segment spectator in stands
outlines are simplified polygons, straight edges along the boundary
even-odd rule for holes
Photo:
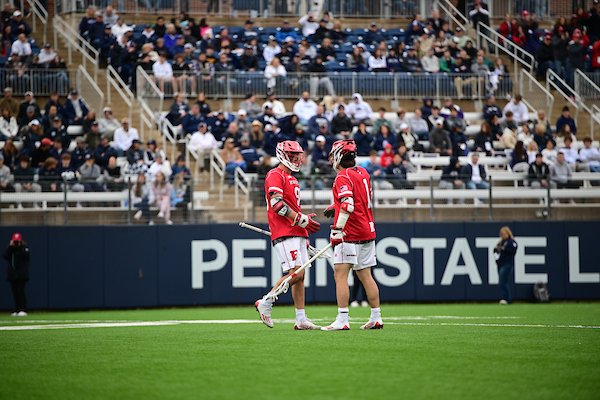
[[[417,107],[414,111],[414,115],[410,118],[408,118],[408,124],[412,132],[415,133],[420,140],[427,140],[429,133],[429,126],[427,120],[423,118],[423,114],[421,108]]]
[[[398,143],[397,137],[391,130],[388,125],[381,125],[378,131],[377,131],[373,145],[373,148],[378,151],[383,151],[388,143],[394,148],[396,148]]]
[[[469,163],[462,167],[461,172],[461,176],[465,183],[465,187],[468,189],[488,189],[489,185],[486,179],[486,174],[485,169],[483,165],[479,164],[479,154],[475,152],[471,154]]]
[[[246,167],[246,171],[250,173],[256,173],[260,164],[260,157],[258,153],[256,148],[252,146],[250,140],[249,136],[245,135],[241,137],[240,142],[239,152],[244,160]]]
[[[474,142],[474,150],[478,152],[485,152],[488,156],[493,154],[493,142],[495,139],[495,135],[492,134],[491,128],[489,123],[485,122],[481,124],[480,130],[475,137]]]
[[[300,121],[303,125],[307,125],[308,121],[312,116],[316,114],[317,110],[317,104],[312,100],[311,100],[309,92],[302,92],[302,97],[295,103],[293,109],[293,113],[299,117]]]
[[[105,184],[107,191],[119,191],[123,190],[126,186],[125,185],[124,179],[121,173],[121,168],[117,164],[116,157],[112,156],[108,159],[106,166],[102,168],[102,175],[101,179]]]
[[[280,59],[276,57],[272,57],[270,63],[265,67],[264,75],[267,80],[267,90],[273,90],[277,84],[280,79],[286,78],[287,72],[283,65],[280,64]]]
[[[139,140],[139,135],[137,129],[130,127],[129,120],[128,118],[123,118],[121,121],[121,127],[116,129],[114,134],[113,141],[113,146],[119,154],[122,154],[130,148],[133,140]]]
[[[19,104],[19,108],[17,116],[17,121],[20,127],[24,126],[29,122],[34,119],[41,119],[41,114],[40,109],[34,97],[33,92],[27,90],[24,95],[24,101]],[[28,116],[28,110],[33,110],[33,113]]]
[[[30,62],[32,55],[32,49],[30,44],[25,34],[20,33],[17,38],[12,44],[11,51],[11,56],[18,55],[21,61],[28,64],[28,59]]]
[[[358,45],[353,47],[352,53],[346,55],[346,68],[353,72],[362,72],[367,70],[366,63],[363,56],[361,52],[361,48]],[[387,59],[386,62],[387,64]]]
[[[327,71],[325,66],[323,63],[323,59],[321,55],[317,55],[312,63],[309,66],[307,71],[311,73],[310,78],[310,91],[313,98],[317,98],[319,87],[323,86],[327,91],[330,96],[335,97],[335,90],[331,81],[329,77],[326,73]]]
[[[174,56],[175,61],[172,66],[173,73],[176,85],[182,92],[187,93],[196,93],[196,78],[192,71],[192,64],[185,60],[185,57],[183,53],[179,53]],[[186,48],[193,47],[192,45],[188,43]],[[190,91],[186,91],[187,88]]]
[[[473,25],[473,27],[476,31],[479,23],[481,23],[490,26],[490,16],[487,5],[481,0],[475,0],[473,5],[469,11],[469,17]]]
[[[356,125],[362,121],[370,125],[370,119],[373,112],[369,103],[363,100],[362,95],[358,93],[354,93],[352,96],[352,102],[348,105],[347,110],[347,114],[351,119],[354,125]]]
[[[568,106],[564,106],[562,110],[561,115],[556,122],[556,131],[559,132],[562,130],[564,125],[568,125],[572,134],[576,136],[577,130],[575,121],[570,114],[570,110]]]
[[[274,90],[267,91],[266,102],[262,105],[264,110],[264,106],[267,102],[271,104],[273,113],[276,118],[283,118],[286,114],[286,109],[284,103],[278,99]]]
[[[465,189],[465,183],[462,178],[461,173],[462,166],[461,166],[459,158],[456,156],[451,156],[449,162],[449,164],[443,168],[439,186],[440,189]],[[452,203],[451,198],[448,203]]]
[[[154,181],[158,173],[162,173],[168,181],[172,173],[171,163],[167,160],[162,151],[157,151],[154,157],[154,160],[147,170],[147,175],[151,183]]]
[[[249,119],[253,120],[259,117],[262,111],[261,107],[256,101],[256,95],[253,93],[249,93],[245,96],[245,100],[240,103],[239,109],[245,110]]]
[[[191,136],[188,145],[188,149],[193,152],[198,153],[203,156],[206,154],[207,155],[214,149],[218,148],[218,143],[213,134],[208,130],[208,125],[204,122],[198,123],[198,129]],[[197,157],[200,159],[202,157]]]
[[[0,153],[4,158],[4,164],[8,166],[12,171],[16,165],[18,160],[17,160],[19,152],[14,143],[14,139],[9,138],[5,141],[4,145],[0,151]]]
[[[199,92],[197,96],[196,105],[197,103],[200,107],[200,113],[205,117],[206,117],[211,113],[211,109],[209,104],[206,101],[206,97],[204,92]]]
[[[389,143],[385,143],[383,150],[380,154],[379,163],[381,167],[387,169],[388,166],[392,164],[394,155],[395,154],[394,147]]]
[[[113,6],[111,5],[107,5],[103,14],[103,19],[105,24],[111,27],[116,24],[119,18],[118,14],[113,10]]]
[[[587,169],[592,172],[600,172],[600,152],[598,148],[592,147],[592,141],[590,137],[583,138],[584,147],[579,150],[579,160],[580,158],[582,168]]]
[[[105,27],[105,24],[102,13],[99,11],[95,11],[95,19],[94,23],[89,26],[88,31],[88,39],[90,43],[94,48],[99,49],[101,48],[105,37],[105,30],[108,29],[108,33],[110,33],[110,30],[108,26]]]
[[[167,60],[167,55],[164,51],[159,54],[159,60],[154,63],[152,67],[153,74],[155,79],[158,84],[161,91],[164,92],[165,88],[165,83],[171,83],[173,92],[177,92],[177,84],[174,78],[173,71],[171,64]]]
[[[537,154],[541,154],[537,145],[535,141],[530,141],[527,145],[528,163],[530,164],[534,162]]]
[[[328,135],[331,130],[329,122],[325,114],[324,105],[317,105],[316,113],[308,121],[308,131],[310,139],[316,138],[317,135],[321,134]],[[325,127],[324,133],[321,132],[321,126]]]
[[[109,134],[102,134],[100,139],[100,143],[98,145],[94,150],[94,156],[97,164],[103,169],[107,167],[109,159],[112,157],[117,158],[117,152],[110,145]]]
[[[345,112],[345,106],[341,105],[337,109],[337,114],[332,118],[331,125],[331,130],[334,135],[345,135],[343,136],[349,135],[352,130],[352,122]],[[358,148],[358,142],[357,145]]]
[[[454,66],[451,72],[453,73],[454,77],[454,83],[457,94],[458,100],[464,99],[464,87],[469,86],[471,90],[471,97],[474,99],[477,95],[477,79],[471,75],[470,65],[466,64],[461,57],[457,57],[454,62]]]
[[[158,154],[161,154],[163,156],[163,160],[165,159],[164,152],[160,149],[158,148],[157,143],[154,139],[147,141],[147,146],[144,152],[144,162],[147,166],[151,166],[155,161],[157,157]],[[166,174],[169,175],[171,174]]]
[[[396,153],[393,156],[391,164],[388,165],[386,169],[386,180],[392,184],[395,189],[414,189],[414,185],[408,181],[407,176],[407,171],[403,163],[403,160],[400,154]]]
[[[424,72],[435,73],[439,72],[440,68],[440,61],[434,53],[433,47],[427,50],[426,54],[420,59]]]
[[[23,141],[22,154],[30,155],[36,149],[43,138],[43,131],[40,123],[38,119],[34,119],[21,131],[22,133]],[[37,166],[34,167],[37,168]]]
[[[101,174],[101,170],[99,166],[95,164],[95,160],[93,155],[88,153],[85,157],[85,162],[78,168],[79,178],[80,182],[83,184],[85,192],[94,192],[103,191],[104,189],[101,183],[102,179]]]
[[[316,33],[316,32],[319,27],[319,23],[315,22],[314,14],[310,13],[299,19],[298,23],[301,27],[302,35],[307,38]]]
[[[507,112],[511,110],[515,124],[519,125],[528,121],[529,115],[527,110],[527,106],[522,102],[522,98],[520,94],[517,94],[511,101],[507,103],[503,110],[504,115],[506,116]]]
[[[31,160],[31,166],[36,169],[42,167],[47,158],[51,157],[52,153],[52,148],[54,144],[51,140],[47,138],[43,138],[39,143],[39,147],[33,149],[30,154]]]
[[[392,122],[385,118],[386,109],[384,107],[380,107],[378,110],[378,118],[376,118],[373,122],[373,126],[372,130],[375,132],[379,131],[381,126],[387,124],[388,128],[392,129]]]
[[[174,101],[170,108],[166,118],[174,126],[181,125],[183,120],[189,111],[189,107],[187,103],[185,95],[181,93],[179,93],[174,96]]]
[[[528,172],[528,178],[529,184],[532,188],[536,189],[543,188],[548,188],[549,184],[552,188],[556,188],[556,183],[550,180],[550,169],[548,165],[543,161],[543,156],[541,153],[537,153],[535,157],[535,161],[529,165]]]
[[[452,143],[448,131],[444,129],[444,119],[440,117],[435,121],[435,126],[429,134],[430,147],[429,148],[431,152],[438,153],[442,155],[452,155]]]
[[[368,131],[364,122],[358,125],[358,129],[354,134],[353,138],[356,144],[358,156],[365,156],[370,155],[371,151],[373,151],[373,145],[374,139],[372,135]],[[344,110],[341,106],[338,110]],[[351,132],[347,130],[348,134]]]
[[[552,40],[553,54],[553,59],[554,65],[553,69],[561,78],[565,78],[567,63],[568,55],[567,50],[567,46],[570,40],[568,30],[567,32],[563,26],[558,26],[556,30]]]
[[[184,134],[190,134],[194,133],[197,129],[199,123],[205,121],[205,117],[201,114],[200,110],[200,106],[197,104],[193,104],[189,113],[185,115],[181,121],[181,124]]]
[[[13,98],[13,89],[10,87],[5,87],[3,91],[3,96],[0,100],[0,108],[5,109],[9,109],[11,116],[18,116],[19,112],[19,102]]]
[[[387,72],[388,70],[386,61],[386,57],[382,53],[381,49],[376,48],[374,52],[369,56],[368,61],[368,69],[372,72]]]
[[[137,139],[134,139],[125,154],[130,167],[129,170],[132,171],[141,171],[145,172],[147,169],[144,161],[144,151],[141,146],[141,142]]]
[[[546,147],[542,150],[542,154],[544,157],[544,162],[545,162],[551,166],[555,164],[557,159],[558,153],[558,152],[555,147],[555,143],[553,139],[551,139],[546,141],[545,146]]]
[[[0,192],[14,192],[15,190],[13,185],[14,177],[12,173],[10,168],[5,164],[4,156],[0,153]]]
[[[406,48],[407,52],[405,54],[402,58],[401,62],[402,66],[406,72],[410,72],[414,73],[423,71],[423,67],[419,58],[417,54],[415,46],[407,46]]]
[[[404,145],[407,150],[411,150],[420,151],[422,150],[422,146],[421,146],[415,133],[412,132],[408,124],[402,123],[400,127],[398,134],[398,142],[400,146]]]
[[[572,167],[566,162],[565,157],[563,153],[559,151],[556,157],[556,161],[550,166],[551,176],[552,181],[555,182],[558,188],[578,188],[579,186],[576,181],[572,181]]]
[[[147,182],[144,174],[138,174],[136,180],[136,182],[132,190],[132,206],[138,210],[134,215],[134,219],[139,220],[143,217],[147,220],[149,224],[154,224],[152,223],[149,205],[154,203],[154,192]]]
[[[80,98],[77,90],[73,89],[70,93],[69,99],[65,104],[65,115],[68,125],[82,125],[85,118],[89,112],[89,110],[85,102]]]
[[[14,40],[21,34],[23,34],[26,36],[31,36],[32,31],[28,24],[24,20],[21,11],[16,10],[13,12],[13,16],[10,21],[11,31],[12,36],[11,39]]]
[[[245,171],[247,166],[245,161],[237,147],[235,147],[235,140],[232,138],[227,138],[224,143],[223,149],[221,151],[221,157],[225,162],[225,170],[227,174],[228,178],[228,183],[233,186],[234,180],[234,172],[238,167]]]
[[[258,68],[258,58],[253,51],[253,47],[249,45],[245,45],[243,54],[240,58],[240,66],[242,70],[247,71],[256,71]]]
[[[268,39],[267,45],[263,50],[263,57],[267,64],[270,64],[272,59],[276,57],[275,56],[281,52],[281,48],[278,44],[274,36],[270,35]]]
[[[554,49],[552,43],[552,33],[546,33],[542,43],[538,49],[536,53],[537,69],[537,78],[545,78],[547,70],[553,68],[554,64]]]
[[[521,141],[517,141],[511,154],[509,165],[514,172],[524,172],[528,170],[529,166],[529,157],[527,151],[523,142]]]
[[[89,32],[89,28],[94,24],[95,20],[95,15],[96,9],[93,5],[89,5],[86,10],[86,14],[81,20],[79,24],[79,34],[83,37],[87,39]]]
[[[486,103],[483,107],[483,119],[489,123],[494,115],[501,119],[503,113],[496,103],[496,99],[494,95],[491,95],[487,97]]]
[[[8,138],[14,138],[17,136],[19,129],[16,119],[11,113],[11,110],[8,108],[4,108],[0,107],[0,141],[4,141]]]
[[[585,171],[589,172],[587,165],[580,162],[578,151],[573,146],[573,140],[571,136],[564,136],[564,145],[559,151],[563,153],[566,161],[571,167],[573,171]]]
[[[571,37],[571,41],[567,45],[566,80],[570,87],[574,87],[574,77],[576,69],[585,70],[585,60],[587,53],[587,48],[582,39],[582,34],[579,29],[575,29]]]
[[[99,124],[97,121],[93,121],[91,125],[90,124],[90,129],[86,131],[84,133],[88,149],[93,149],[97,147],[97,146],[100,141],[101,132],[100,131]]]
[[[99,124],[101,134],[107,134],[108,138],[112,138],[116,130],[121,126],[117,119],[113,115],[112,109],[109,107],[105,107],[103,110],[103,116],[97,120]]]
[[[41,192],[42,188],[35,180],[35,170],[30,166],[29,157],[24,155],[19,158],[19,163],[17,167],[14,172],[14,187],[16,192]]]
[[[228,128],[229,122],[225,117],[224,112],[220,110],[215,113],[217,117],[209,118],[208,121],[210,130],[213,135],[217,141],[222,141],[223,136]]]
[[[154,196],[154,202],[159,209],[158,218],[163,218],[167,225],[172,225],[171,217],[171,204],[170,200],[171,196],[171,185],[168,181],[163,173],[159,171],[156,175],[153,183],[152,188]]]

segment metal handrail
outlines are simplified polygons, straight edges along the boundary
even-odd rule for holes
[[[482,39],[493,45],[498,56],[498,49],[500,49],[526,67],[530,73],[533,73],[536,63],[535,57],[530,53],[515,44],[508,46],[507,43],[513,43],[512,41],[494,30],[487,25],[481,22],[477,26],[477,47],[482,48]],[[483,32],[481,28],[485,28],[489,34]],[[500,43],[500,39],[502,40],[502,44]]]
[[[173,125],[167,118],[163,117],[160,120],[160,131],[163,138],[163,144],[166,148],[167,141],[171,147],[171,159],[174,160],[175,158],[175,153],[178,141],[176,135],[178,128]],[[193,154],[196,159],[199,158],[193,152],[188,149],[187,142],[185,136],[181,143],[185,143],[186,149]]]
[[[82,84],[82,78],[86,80],[89,85],[93,88],[96,93],[95,94],[99,97],[92,100],[89,99],[87,100],[88,106],[93,100],[95,104],[99,100],[99,106],[97,112],[102,109],[104,102],[104,94],[96,82],[90,75],[83,65],[79,65],[77,72],[77,88],[80,94],[84,97],[84,92]]]
[[[156,118],[153,112],[145,102],[139,101],[138,103],[140,107],[140,118],[141,136],[141,140],[145,142],[145,128],[155,128],[157,125]],[[165,141],[163,137],[163,149],[166,145]]]
[[[551,69],[547,70],[546,80],[547,88],[551,87],[563,96],[571,105],[577,109],[582,108],[586,109],[589,113],[589,111],[585,105],[581,100],[580,95],[572,88],[557,74]]]
[[[210,186],[211,190],[214,189],[214,180],[215,182],[214,173],[220,177],[219,197],[219,201],[223,201],[223,191],[225,175],[225,161],[221,158],[219,153],[217,150],[213,150],[210,154]]]
[[[591,137],[593,141],[594,139],[594,131],[595,133],[594,127],[596,123],[600,128],[600,107],[599,107],[595,104],[593,104],[591,108],[591,118],[590,125]]]
[[[67,48],[68,54],[68,63],[72,65],[72,53],[73,49],[81,54],[84,67],[88,61],[92,64],[94,71],[94,80],[97,80],[99,64],[99,51],[90,44],[73,28],[63,19],[59,16],[53,16],[54,40],[54,47],[58,49],[58,35],[60,34]]]
[[[467,32],[468,20],[450,1],[446,0],[440,0],[437,4],[438,6],[450,19],[453,22],[458,26],[465,32]],[[464,22],[459,21],[459,19],[455,16],[460,16]]]
[[[43,26],[43,42],[45,43],[47,40],[47,32],[48,12],[41,3],[37,0],[25,0],[31,5],[31,9],[34,15],[32,19],[32,27],[34,32],[37,32],[36,20],[35,16],[39,19]]]
[[[525,70],[521,70],[520,91],[522,94],[525,93],[524,88],[524,83],[523,81],[525,77],[530,88],[533,86],[537,87],[541,91],[543,92],[546,98],[546,110],[547,118],[551,121],[554,102],[554,97],[547,87],[545,87],[531,74]],[[523,102],[533,111],[537,112],[538,111],[529,101],[531,100],[526,100],[524,95]]]
[[[159,105],[158,110],[153,110],[157,114],[161,114],[163,110],[164,100],[164,94],[158,87],[152,78],[146,73],[140,65],[136,70],[137,76],[136,83],[137,81],[137,97],[139,101],[143,101],[147,103],[144,96],[146,94],[144,89],[144,85],[148,85],[152,91],[159,99]]]
[[[130,122],[132,118],[133,105],[135,97],[133,93],[129,87],[122,79],[116,70],[110,65],[106,68],[107,76],[107,102],[110,106],[112,103],[112,92],[111,87],[119,94],[124,103],[128,106],[128,110],[127,115]]]

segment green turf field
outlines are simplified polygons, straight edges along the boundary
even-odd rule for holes
[[[489,304],[383,305],[382,310],[385,326],[383,331],[360,331],[358,326],[368,318],[368,309],[351,309],[352,330],[347,332],[293,331],[293,308],[274,307],[275,329],[270,329],[261,324],[253,307],[206,308],[52,313],[31,313],[28,318],[0,317],[0,399],[244,399],[512,399],[600,399],[600,303],[556,303],[503,305]],[[308,315],[321,325],[335,318],[335,306],[308,306]],[[159,322],[145,326],[112,326],[136,322]],[[207,320],[230,320],[225,323],[202,323]],[[45,329],[9,330],[15,327],[41,328]]]

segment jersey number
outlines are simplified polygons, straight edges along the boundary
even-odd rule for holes
[[[364,178],[363,177],[363,182],[365,187],[365,191],[367,198],[368,208],[371,209],[372,207],[372,198],[370,189],[366,179]]]

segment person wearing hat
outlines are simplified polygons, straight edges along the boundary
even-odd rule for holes
[[[15,10],[13,14],[9,24],[11,27],[11,32],[13,36],[11,38],[13,41],[15,37],[21,33],[27,36],[31,36],[32,30],[23,18],[21,11]]]
[[[270,62],[265,68],[264,75],[267,80],[267,90],[273,90],[276,86],[279,80],[281,86],[287,74],[287,71],[281,63],[280,59],[277,57],[273,57]]]
[[[25,290],[25,286],[29,279],[29,272],[30,250],[26,242],[24,241],[21,233],[16,232],[12,234],[9,244],[4,253],[4,258],[7,262],[7,279],[10,283],[15,303],[15,308],[11,315],[22,317],[27,316],[27,303]]]
[[[282,24],[276,34],[276,40],[280,43],[288,42],[288,38],[294,42],[298,40],[298,36],[296,32],[287,19],[282,22]]]
[[[458,156],[451,156],[449,162],[449,164],[443,168],[441,177],[439,185],[439,188],[444,190],[459,189],[465,189],[465,183],[462,179],[461,172],[462,167]],[[452,204],[453,200],[451,199],[447,199],[448,204]],[[458,202],[462,204],[464,202],[461,198]]]
[[[39,107],[36,102],[32,91],[26,91],[24,95],[24,100],[19,104],[19,108],[17,117],[17,121],[20,127],[24,126],[33,119],[41,119],[41,112]],[[28,111],[32,110],[32,113],[28,115]]]
[[[71,138],[62,122],[61,116],[55,115],[50,122],[49,129],[44,131],[44,137],[48,138],[54,142],[60,142],[63,149],[68,149],[71,142]]]
[[[275,90],[272,89],[267,91],[266,96],[266,100],[262,106],[263,111],[265,106],[268,102],[270,105],[274,116],[279,119],[284,117],[287,111],[286,110],[284,103],[277,98]]]
[[[66,102],[64,111],[66,120],[68,125],[82,125],[84,119],[87,115],[89,113],[89,109],[86,103],[79,97],[79,93],[76,89],[72,89],[70,93],[69,98]]]
[[[434,127],[430,133],[429,137],[430,145],[429,149],[433,152],[442,155],[452,155],[452,142],[449,135],[448,131],[444,129],[444,118],[438,117],[435,121]]]
[[[85,156],[85,162],[78,168],[79,178],[80,182],[83,184],[85,192],[91,192],[104,191],[103,187],[101,183],[101,171],[100,166],[96,165],[94,155],[88,152]]]
[[[370,27],[369,28],[365,34],[363,42],[369,44],[374,44],[378,45],[381,42],[385,40],[381,32],[376,23],[374,21],[370,23]]]
[[[189,113],[185,115],[181,121],[181,125],[182,129],[185,134],[190,134],[194,133],[197,129],[199,123],[204,121],[207,119],[200,113],[200,106],[197,104],[192,104],[191,108]]]
[[[252,146],[258,149],[262,149],[265,142],[264,138],[263,125],[259,120],[254,120],[250,126],[250,130],[249,135]]]
[[[256,28],[254,27],[254,23],[251,19],[247,19],[249,20],[246,20],[244,26],[244,30],[241,35],[240,35],[244,42],[247,42],[253,39],[258,37],[258,33]]]
[[[152,139],[146,143],[146,149],[144,152],[144,162],[148,167],[152,165],[155,161],[158,155],[162,155],[163,151],[159,149],[156,140]]]
[[[33,150],[30,155],[31,157],[31,163],[32,167],[37,168],[41,168],[46,160],[47,159],[52,156],[52,147],[54,146],[54,142],[50,139],[46,137],[41,139],[39,147]]]
[[[93,121],[85,134],[85,137],[88,149],[95,149],[98,145],[100,141],[101,134],[100,130],[99,123],[98,121]]]
[[[250,131],[250,122],[247,117],[247,113],[244,109],[239,109],[237,113],[235,121],[238,128],[241,133],[246,134]]]
[[[34,119],[29,122],[29,124],[21,130],[21,134],[23,138],[23,143],[22,154],[30,155],[39,145],[44,136],[40,121],[38,119]]]
[[[93,151],[94,156],[96,161],[96,164],[103,169],[107,168],[109,160],[112,157],[117,158],[117,151],[110,146],[110,139],[108,134],[105,133],[100,136],[100,142],[97,146]]]
[[[537,78],[545,78],[547,70],[552,68],[554,61],[554,56],[552,42],[552,34],[548,31],[544,36],[543,40],[536,53],[535,57],[538,64],[537,67]]]
[[[583,34],[580,29],[575,29],[567,46],[566,80],[570,87],[574,87],[574,78],[576,69],[585,70],[585,59],[587,52],[587,48],[584,43],[583,38]]]
[[[88,33],[88,39],[90,43],[95,49],[100,49],[103,39],[105,35],[105,21],[101,11],[95,11],[95,19],[94,23],[89,26]],[[108,26],[109,34],[110,32],[110,26]]]
[[[0,100],[0,109],[6,109],[10,110],[10,114],[14,117],[17,117],[19,113],[19,102],[13,98],[13,89],[10,87],[5,87],[3,91],[3,96]]]
[[[43,50],[38,54],[36,64],[42,67],[46,67],[51,61],[53,61],[57,54],[51,46],[50,43],[46,43],[44,46]]]
[[[72,157],[71,162],[72,167],[76,170],[85,162],[85,158],[89,151],[87,147],[85,139],[83,136],[80,136],[75,139],[76,146],[71,153]]]
[[[258,57],[254,53],[252,45],[245,45],[243,53],[239,60],[241,69],[245,71],[256,71],[258,68]]]

